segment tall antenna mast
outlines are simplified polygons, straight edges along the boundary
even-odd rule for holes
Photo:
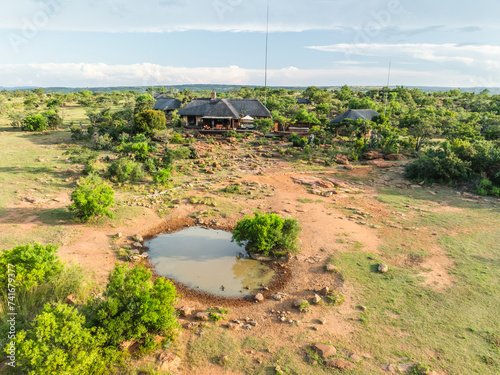
[[[265,59],[265,97],[264,99],[265,103],[263,104],[267,105],[267,79],[268,59],[268,43],[269,23],[269,16],[270,0],[268,0],[267,9],[267,14],[266,33],[266,40]]]
[[[387,91],[389,88],[389,83],[390,79],[391,67],[392,61],[390,61],[389,66],[388,74],[387,85]],[[387,103],[388,92],[386,91],[385,99],[384,110],[384,116],[386,115],[386,111]]]

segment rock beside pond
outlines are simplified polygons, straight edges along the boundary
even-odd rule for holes
[[[143,242],[144,240],[142,236],[143,235],[137,234],[136,233],[133,237],[133,240],[137,242]]]
[[[144,246],[139,242],[134,242],[132,246],[139,248],[141,248]]]
[[[260,302],[264,300],[264,297],[262,293],[259,293],[255,295],[254,299],[258,302]]]
[[[178,309],[180,316],[185,317],[191,315],[191,308],[187,306],[183,306]]]

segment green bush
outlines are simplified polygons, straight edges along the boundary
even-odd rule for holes
[[[53,277],[61,273],[63,266],[56,255],[58,246],[48,245],[45,246],[35,242],[34,244],[22,245],[6,251],[2,252],[0,256],[0,269],[7,270],[9,264],[14,266],[13,269],[16,275],[14,284],[17,289],[29,289],[39,284],[47,282]],[[7,271],[0,273],[0,287],[2,291],[7,290],[8,280]]]
[[[114,161],[108,168],[108,172],[112,180],[116,181],[120,183],[124,183],[128,181],[132,182],[136,182],[141,180],[146,176],[142,168],[142,165],[127,158],[121,158]]]
[[[100,135],[95,139],[94,148],[97,150],[111,150],[113,146],[113,140],[109,134],[103,134],[105,135]]]
[[[165,185],[171,181],[171,173],[172,169],[171,167],[169,168],[165,168],[160,170],[156,173],[153,176],[153,181],[157,184],[161,185]]]
[[[92,374],[105,373],[106,351],[102,347],[106,337],[101,329],[85,327],[85,317],[72,307],[57,303],[53,308],[50,304],[46,304],[43,310],[35,319],[30,329],[20,331],[17,335],[16,339],[18,367],[22,369],[22,373],[31,375],[48,374],[68,375],[77,374]]]
[[[43,115],[39,114],[37,115],[28,116],[23,120],[22,125],[22,130],[27,131],[36,132],[41,131],[45,131],[47,128],[47,120]]]
[[[90,299],[84,310],[89,319],[89,323],[93,326],[101,327],[107,335],[106,344],[112,346],[117,346],[124,341],[145,339],[148,334],[159,334],[171,339],[180,327],[176,320],[177,315],[174,305],[178,296],[172,283],[164,278],[158,278],[151,284],[152,275],[150,270],[142,266],[137,265],[129,270],[126,265],[117,265],[110,276],[103,298]]]
[[[179,133],[175,131],[169,139],[169,143],[174,144],[182,144],[186,143],[186,141],[184,137]]]
[[[73,203],[70,207],[70,211],[75,211],[78,217],[83,221],[88,221],[93,218],[98,216],[105,215],[109,217],[113,217],[108,208],[114,204],[114,192],[112,188],[104,183],[103,180],[96,175],[90,175],[89,177],[79,179],[79,186],[72,192],[71,197]]]
[[[135,115],[132,130],[134,134],[144,134],[149,137],[153,136],[157,130],[162,130],[166,128],[166,119],[165,115],[163,111],[145,110]]]
[[[294,253],[298,252],[298,235],[301,229],[296,219],[283,219],[279,216],[275,214],[263,214],[257,211],[254,218],[247,216],[243,219],[238,221],[233,231],[232,239],[237,242],[240,246],[245,245],[246,249],[251,252],[259,253],[266,256],[282,256],[288,253]]]

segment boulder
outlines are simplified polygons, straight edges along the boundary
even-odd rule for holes
[[[313,298],[313,303],[315,304],[319,304],[322,300],[322,298],[317,294],[315,294]]]
[[[390,155],[386,155],[385,158],[387,160],[394,161],[401,160],[405,158],[403,155],[399,154],[388,154]]]
[[[347,156],[338,154],[334,159],[337,164],[345,165],[349,164],[349,160],[348,160]]]
[[[352,170],[355,168],[351,165],[346,165],[343,167],[347,170]]]
[[[178,309],[180,316],[185,317],[191,315],[191,308],[187,306],[183,306]]]
[[[204,321],[208,321],[210,318],[210,313],[206,312],[198,312],[195,316],[196,319],[199,320]]]
[[[259,294],[256,294],[254,298],[256,300],[254,301],[260,302],[264,300],[264,297],[262,293],[257,293]]]
[[[356,365],[344,359],[339,358],[335,358],[330,360],[325,361],[325,366],[328,368],[334,368],[342,370],[353,370],[356,366]]]
[[[378,270],[380,273],[384,273],[388,272],[388,269],[389,271],[388,265],[384,264],[385,263],[380,263],[378,266]]]
[[[72,294],[68,295],[65,299],[65,302],[69,305],[75,305],[76,303],[76,297]]]
[[[160,372],[177,372],[181,364],[181,358],[177,355],[169,351],[167,351],[159,354],[156,361],[158,368]]]
[[[325,357],[334,356],[337,352],[336,348],[331,345],[317,343],[312,346],[321,357]]]
[[[385,156],[381,153],[376,151],[370,151],[368,152],[363,154],[363,158],[367,160],[380,159],[384,157]]]
[[[327,272],[336,273],[338,272],[338,268],[335,266],[331,264],[327,264],[326,266],[326,270]]]
[[[295,299],[293,302],[293,306],[296,307],[300,307],[302,303],[308,302],[306,300],[302,299]]]
[[[142,236],[143,235],[137,234],[136,233],[133,237],[133,240],[136,242],[143,242],[144,240]]]
[[[139,242],[135,242],[131,245],[138,248],[142,248],[144,246]]]
[[[327,321],[326,318],[322,317],[321,316],[318,320],[320,324],[325,325]]]

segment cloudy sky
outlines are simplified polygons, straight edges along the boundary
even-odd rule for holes
[[[68,86],[72,87],[166,85],[194,83],[252,85],[264,85],[264,73],[267,0],[16,0],[2,3],[0,17],[0,86]],[[500,87],[500,25],[497,20],[500,9],[499,0],[456,1],[443,0],[270,0],[268,85],[283,86],[386,85],[388,76],[388,68],[391,63],[390,86]]]

